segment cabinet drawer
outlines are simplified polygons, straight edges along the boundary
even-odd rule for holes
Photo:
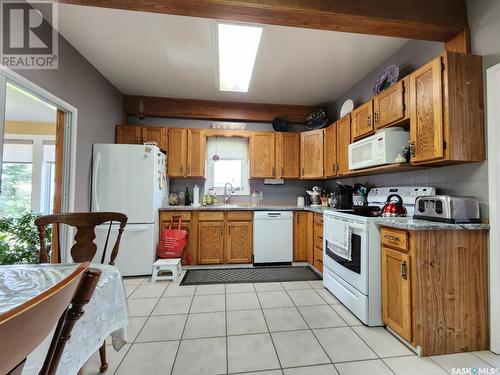
[[[323,215],[321,214],[315,213],[314,216],[314,223],[323,226]]]
[[[227,219],[230,221],[252,221],[253,217],[253,212],[249,211],[228,211],[227,214]]]
[[[381,228],[380,232],[382,244],[386,246],[398,249],[405,251],[408,249],[408,234],[406,231],[389,228]]]
[[[191,219],[191,212],[189,211],[164,211],[160,213],[160,221],[164,222],[165,221],[170,221],[172,217],[181,217],[182,221],[190,221]]]
[[[220,211],[202,211],[200,212],[199,213],[199,221],[223,221],[224,219],[224,212]]]
[[[314,246],[317,247],[322,248],[323,244],[323,226],[315,223],[314,226]]]
[[[321,260],[322,262],[323,258],[323,251],[319,249],[315,248],[317,249],[314,249],[314,258],[315,262],[317,260]]]

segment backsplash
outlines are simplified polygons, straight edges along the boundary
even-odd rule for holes
[[[485,218],[489,217],[488,206],[488,166],[487,162],[479,163],[465,164],[450,166],[429,168],[420,170],[380,175],[367,176],[363,177],[338,179],[340,182],[352,185],[357,182],[372,186],[429,186],[437,188],[437,194],[443,194],[463,196],[473,196],[479,200],[481,211],[481,216]],[[331,189],[335,186],[337,180],[329,180],[326,185]]]

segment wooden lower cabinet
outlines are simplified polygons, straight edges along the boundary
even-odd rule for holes
[[[197,249],[198,227],[197,215],[192,214],[190,211],[162,211],[160,214],[160,236],[161,234],[161,229],[168,228],[172,219],[175,228],[180,217],[182,221],[181,229],[188,231],[188,243],[182,259],[182,264],[185,265],[197,264]]]
[[[207,222],[200,222],[198,236],[199,237],[198,260],[199,264],[218,264],[223,263],[224,259],[224,222],[213,222],[209,221]]]
[[[225,263],[252,263],[253,243],[253,224],[250,220],[249,222],[229,221],[226,225],[225,255]]]
[[[313,263],[312,245],[313,227],[313,215],[311,212],[299,211],[294,211],[294,223],[293,227],[294,237],[293,262],[303,262],[307,261]]]
[[[382,257],[382,289],[383,306],[382,313],[383,321],[402,337],[411,343],[412,338],[411,333],[411,308],[410,277],[408,277],[409,267],[409,255],[402,252],[385,247],[381,247]]]
[[[488,304],[487,235],[486,230],[412,231],[397,230],[392,228],[381,228],[381,254],[382,313],[384,323],[414,347],[419,348],[421,355],[426,356],[485,350],[489,348],[488,315]]]

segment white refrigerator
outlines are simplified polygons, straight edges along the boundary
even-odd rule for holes
[[[159,220],[159,209],[163,203],[168,193],[168,180],[166,176],[166,156],[154,145],[93,144],[92,171],[91,208],[92,212],[119,212],[127,215],[128,221],[121,240],[119,252],[115,264],[124,276],[143,275],[150,275],[155,258],[156,247],[158,242]],[[96,228],[96,239],[97,251],[94,261],[100,261],[108,232],[110,231],[109,240],[106,251],[106,261],[108,260],[117,235],[118,225],[114,225],[104,224]]]

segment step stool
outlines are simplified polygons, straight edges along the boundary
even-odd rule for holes
[[[152,273],[151,282],[155,282],[158,280],[172,280],[174,283],[180,275],[182,270],[181,265],[181,258],[174,258],[172,259],[159,259],[153,264],[153,268]],[[160,273],[166,271],[172,273],[168,275],[159,276]]]

